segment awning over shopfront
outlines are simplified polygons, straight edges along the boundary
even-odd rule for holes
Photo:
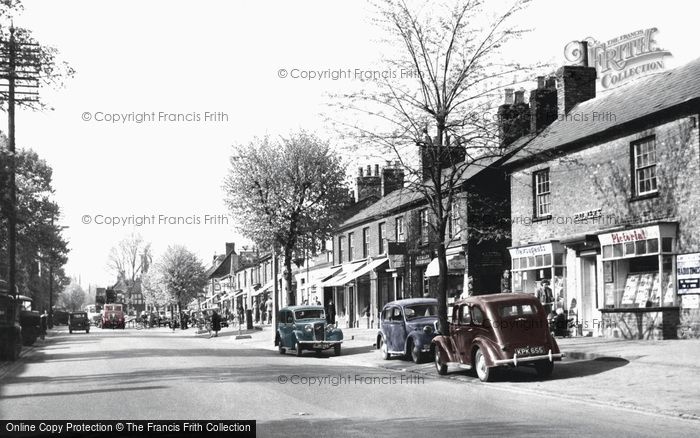
[[[461,271],[460,274],[463,274],[463,270],[465,269],[465,259],[464,255],[458,254],[447,255],[447,263],[448,271]],[[434,277],[439,276],[439,262],[438,258],[434,258],[428,265],[425,272],[425,277]]]
[[[340,272],[342,268],[338,266],[333,266],[319,269],[311,270],[307,273],[302,273],[297,275],[297,284],[301,284],[301,279],[307,279],[306,283],[303,287],[308,288],[321,287],[321,284],[335,275]]]
[[[354,264],[344,265],[342,270],[340,271],[334,276],[324,282],[320,283],[319,287],[327,287],[342,286],[359,277],[379,268],[386,263],[388,265],[388,258],[382,258],[367,262],[363,264],[359,263]]]

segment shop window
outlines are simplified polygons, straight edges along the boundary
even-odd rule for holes
[[[563,253],[555,253],[554,256],[554,265],[563,265]]]
[[[612,250],[612,245],[605,245],[604,244],[602,253],[604,259],[612,258],[613,251]]]
[[[552,259],[551,254],[545,254],[544,257],[544,266],[548,266],[552,264]],[[561,264],[561,263],[562,262],[558,263]]]
[[[632,144],[632,163],[634,168],[633,175],[634,185],[633,189],[636,196],[639,196],[657,192],[657,188],[656,165],[657,166],[655,137],[650,137]]]
[[[626,255],[634,255],[635,253],[635,243],[633,242],[627,242],[624,244],[625,254]]]
[[[621,244],[614,244],[613,247],[613,257],[622,257],[623,255],[623,245]]]
[[[538,267],[542,267],[543,265],[543,256],[541,255],[537,255],[539,256],[535,256],[535,266]]]
[[[513,261],[513,269],[515,270],[520,269],[520,258],[514,258]]]
[[[658,253],[659,246],[658,243],[658,239],[649,239],[646,241],[647,245],[647,252],[650,253]]]
[[[637,255],[641,255],[646,254],[646,240],[641,240],[643,241],[639,241],[635,242],[635,251]]]
[[[546,169],[533,173],[534,181],[534,198],[535,206],[534,204],[535,217],[540,218],[551,216],[550,182],[550,178],[549,169]]]
[[[344,240],[345,240],[344,236],[339,236],[338,241],[338,261],[339,263],[343,263],[343,252]]]

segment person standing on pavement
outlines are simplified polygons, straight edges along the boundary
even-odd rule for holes
[[[503,275],[501,281],[501,293],[509,293],[512,291],[511,289],[510,272],[507,268],[503,273]]]
[[[265,302],[267,317],[267,323],[270,324],[272,323],[273,303],[273,300],[269,296],[266,302]]]
[[[210,337],[218,337],[218,333],[221,329],[221,320],[220,316],[215,309],[212,314],[211,321],[211,326],[212,330],[214,333],[212,336],[210,333]]]

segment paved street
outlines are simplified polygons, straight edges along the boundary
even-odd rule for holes
[[[44,343],[25,353],[18,363],[0,365],[0,417],[9,419],[257,419],[259,436],[425,436],[542,435],[658,436],[660,428],[677,436],[698,436],[700,422],[659,415],[528,391],[539,384],[524,371],[492,384],[484,384],[461,372],[450,378],[431,377],[428,364],[419,366],[429,371],[424,374],[407,371],[411,364],[397,359],[384,364],[366,341],[348,341],[341,358],[325,352],[320,358],[309,352],[300,359],[289,353],[281,357],[269,344],[259,342],[270,332],[256,333],[251,339],[235,340],[234,331],[226,330],[218,339],[195,336],[193,330],[172,332],[165,328],[146,330],[94,330],[89,334],[68,334],[63,326]],[[571,364],[558,379],[563,384],[576,373],[604,374],[622,365],[619,361],[594,361],[591,365],[579,361]],[[396,370],[377,367],[383,365]]]

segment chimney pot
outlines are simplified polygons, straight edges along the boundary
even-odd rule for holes
[[[505,100],[504,104],[507,105],[509,105],[513,104],[513,97],[514,89],[510,88],[506,88],[508,89],[505,89]]]
[[[371,176],[371,165],[367,165],[366,168],[366,176]]]
[[[543,76],[538,76],[537,79],[537,89],[543,89],[545,86],[545,77]]]
[[[359,167],[358,172],[358,176],[361,177],[363,176],[363,167]]]
[[[582,53],[580,65],[586,67],[590,66],[589,65],[588,50],[588,42],[586,41],[581,41],[579,42],[580,46],[580,49]]]
[[[525,90],[523,89],[521,89],[515,92],[515,96],[514,103],[517,104],[524,104],[524,96]]]
[[[380,168],[379,164],[375,164],[375,176],[380,176]]]

